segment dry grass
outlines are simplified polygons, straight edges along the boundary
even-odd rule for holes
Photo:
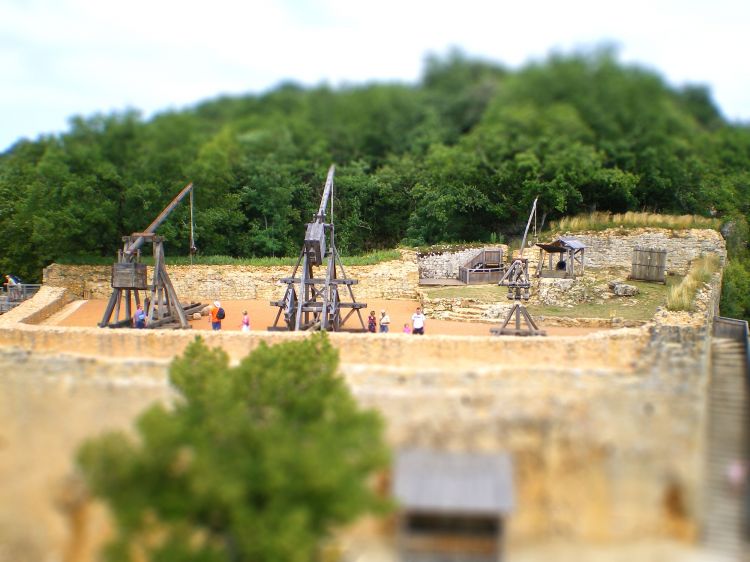
[[[565,231],[569,232],[593,230],[594,231],[617,227],[628,228],[653,227],[675,229],[682,229],[701,228],[716,229],[720,228],[721,223],[719,219],[708,218],[695,215],[667,215],[644,212],[628,212],[621,214],[613,214],[606,212],[596,212],[586,215],[580,215],[573,217],[565,217],[551,224],[552,230]]]
[[[695,308],[695,296],[699,288],[705,283],[709,282],[712,276],[719,269],[719,257],[715,254],[706,254],[693,261],[688,273],[679,284],[670,289],[667,296],[667,309],[674,311],[693,311]]]

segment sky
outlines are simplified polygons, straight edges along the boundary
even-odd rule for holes
[[[605,44],[616,45],[622,63],[635,63],[659,73],[670,85],[699,84],[708,86],[722,114],[731,121],[750,122],[750,74],[748,36],[750,0],[632,0],[623,3],[598,0],[462,0],[458,2],[395,0],[360,2],[353,0],[179,0],[131,0],[122,3],[93,0],[0,0],[0,153],[20,139],[67,131],[70,116],[138,109],[146,118],[161,111],[181,108],[222,95],[258,94],[288,80],[311,86],[325,82],[332,86],[380,81],[416,82],[420,78],[426,54],[442,55],[457,47],[467,55],[493,61],[514,69],[557,52],[568,53]]]

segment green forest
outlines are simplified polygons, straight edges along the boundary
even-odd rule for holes
[[[262,94],[219,98],[145,119],[136,111],[72,118],[67,133],[19,141],[0,156],[0,234],[4,242],[0,269],[34,281],[49,262],[66,258],[114,255],[123,235],[144,229],[188,181],[194,182],[196,243],[202,255],[251,256],[286,256],[298,253],[303,230],[318,205],[329,164],[336,164],[335,222],[339,249],[348,256],[404,244],[493,240],[522,231],[532,200],[537,196],[543,222],[592,210],[619,212],[632,210],[720,217],[743,238],[732,243],[737,282],[746,274],[745,220],[750,204],[750,125],[727,122],[703,85],[673,86],[652,69],[620,63],[614,50],[603,48],[581,53],[557,54],[515,70],[457,52],[427,58],[418,84],[378,83],[333,88],[325,85],[307,88],[286,82]],[[189,213],[184,202],[159,231],[167,238],[167,255],[185,255],[188,250]]]

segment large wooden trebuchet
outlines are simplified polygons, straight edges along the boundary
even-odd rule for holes
[[[312,221],[306,225],[305,237],[302,249],[290,277],[281,279],[287,286],[284,296],[281,300],[271,302],[271,305],[279,307],[274,323],[269,329],[286,331],[313,330],[340,331],[350,317],[356,314],[360,325],[355,330],[365,330],[361,309],[366,307],[366,303],[356,302],[352,288],[359,281],[347,277],[339,254],[335,244],[335,230],[333,221],[334,180],[335,166],[330,166],[319,208]],[[315,277],[314,270],[318,267],[325,267],[325,277]]]

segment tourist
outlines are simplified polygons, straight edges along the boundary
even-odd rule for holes
[[[377,332],[376,331],[376,326],[377,322],[376,315],[374,310],[372,310],[369,315],[368,318],[368,324],[367,328],[368,332],[373,333]]]
[[[390,319],[385,309],[381,310],[380,327],[380,333],[388,333],[389,331]]]
[[[411,334],[411,328],[409,324],[407,323],[405,323],[403,327],[403,333],[407,334]]]
[[[211,323],[212,330],[216,331],[221,330],[222,321],[225,317],[225,312],[221,305],[220,301],[215,301],[213,306],[210,310],[209,319],[210,325]]]
[[[426,319],[422,311],[421,307],[417,307],[415,312],[412,316],[412,333],[416,335],[424,335],[425,318]]]
[[[142,304],[139,303],[133,319],[134,327],[138,329],[142,329],[146,327],[146,320],[147,316]]]
[[[241,331],[244,332],[249,332],[250,330],[250,321],[249,316],[247,311],[246,310],[242,312]]]
[[[18,292],[19,281],[15,277],[10,275],[5,275],[6,283],[5,283],[8,296],[12,299],[17,299],[19,295],[18,296],[19,290]]]

